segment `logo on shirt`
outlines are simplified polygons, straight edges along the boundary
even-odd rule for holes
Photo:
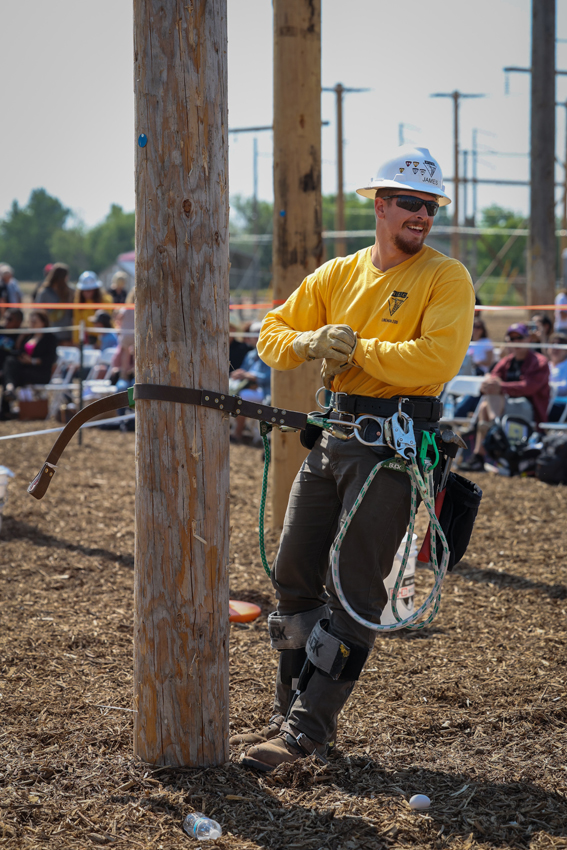
[[[390,316],[393,316],[402,305],[407,299],[409,295],[405,292],[399,291],[393,291],[393,292],[388,301],[388,304]]]

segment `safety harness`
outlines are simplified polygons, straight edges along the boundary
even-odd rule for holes
[[[275,426],[281,430],[300,430],[303,438],[311,427],[310,442],[314,443],[323,430],[342,440],[356,438],[365,446],[386,447],[394,451],[394,456],[378,462],[372,470],[338,532],[331,549],[331,568],[337,595],[345,609],[354,620],[375,631],[393,631],[404,628],[421,629],[430,623],[439,609],[442,583],[449,565],[450,551],[446,536],[438,517],[450,471],[451,462],[462,440],[449,430],[439,436],[425,428],[421,431],[421,445],[418,450],[413,419],[403,408],[408,406],[417,418],[431,416],[431,405],[439,401],[410,400],[406,398],[386,400],[364,399],[364,411],[348,410],[360,397],[337,394],[331,407],[325,408],[317,401],[322,411],[308,414],[245,401],[239,397],[208,390],[150,384],[136,384],[125,392],[117,393],[94,402],[79,411],[66,425],[54,444],[43,466],[28,487],[28,492],[38,500],[45,495],[64,449],[81,426],[95,416],[128,407],[134,408],[136,400],[154,400],[203,406],[236,416],[240,415],[260,421],[265,457],[259,520],[259,536],[261,558],[266,573],[270,576],[264,545],[264,519],[270,456],[269,433]],[[353,518],[379,470],[383,467],[407,473],[411,481],[411,509],[406,545],[392,593],[392,610],[397,623],[381,625],[365,620],[351,607],[342,590],[339,568],[340,548]],[[421,607],[404,620],[397,611],[398,594],[409,558],[418,503],[418,493],[426,506],[435,544],[430,546],[430,560],[435,576],[434,587]],[[439,447],[446,458],[437,489],[437,504],[433,472],[440,462]],[[440,563],[437,555],[439,542],[442,552]],[[432,608],[426,620],[416,622]],[[377,414],[393,409],[389,416]],[[373,403],[374,414],[367,406]]]

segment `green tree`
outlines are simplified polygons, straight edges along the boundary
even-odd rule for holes
[[[520,214],[494,204],[482,210],[480,221],[480,227],[487,228],[526,228],[528,225],[524,217]],[[478,241],[478,273],[482,274],[510,238],[509,234],[497,235],[483,234]],[[521,236],[514,241],[501,263],[494,269],[494,275],[499,276],[502,272],[505,264],[510,273],[526,275],[526,237]]]
[[[51,196],[42,188],[33,190],[26,207],[20,207],[17,201],[13,202],[11,210],[4,220],[0,222],[0,258],[14,267],[17,277],[23,280],[40,280],[43,276],[43,268],[51,259],[50,245],[55,232],[62,229],[70,213],[57,198]]]
[[[88,231],[85,238],[85,251],[88,263],[87,267],[98,273],[114,262],[119,254],[133,250],[135,241],[135,212],[126,213],[119,205],[113,204],[105,220]]]
[[[253,198],[245,198],[240,195],[231,197],[231,218],[230,222],[231,242],[230,254],[231,264],[231,289],[267,289],[271,281],[272,255],[272,241],[255,243],[239,240],[238,236],[255,234],[262,235],[271,235],[273,231],[273,204],[265,201],[257,201],[255,211]]]
[[[76,281],[83,270],[89,269],[89,259],[86,241],[86,228],[82,222],[78,221],[75,226],[55,231],[50,242],[50,252],[52,262],[62,262],[69,266],[71,279]]]

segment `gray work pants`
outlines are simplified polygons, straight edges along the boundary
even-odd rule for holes
[[[272,579],[278,601],[277,608],[279,615],[290,615],[312,610],[327,603],[331,611],[330,632],[348,646],[353,644],[371,649],[377,633],[355,622],[343,608],[335,593],[329,566],[329,551],[339,526],[350,510],[370,472],[379,461],[394,454],[391,450],[366,447],[354,438],[345,442],[324,433],[304,462],[292,486],[278,553],[272,569]],[[377,624],[388,599],[383,580],[391,571],[395,554],[407,529],[409,519],[411,486],[408,473],[382,469],[377,474],[352,521],[340,550],[340,578],[347,601],[365,619]]]

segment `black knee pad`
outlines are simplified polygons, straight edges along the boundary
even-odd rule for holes
[[[329,620],[323,618],[314,627],[307,642],[306,650],[309,661],[320,671],[335,680],[341,680],[356,681],[359,677],[369,653],[370,649],[354,645],[348,646],[338,638],[329,633]]]
[[[291,688],[295,688],[305,663],[307,657],[305,648],[287,650],[282,650],[280,654],[280,677],[282,684]]]

